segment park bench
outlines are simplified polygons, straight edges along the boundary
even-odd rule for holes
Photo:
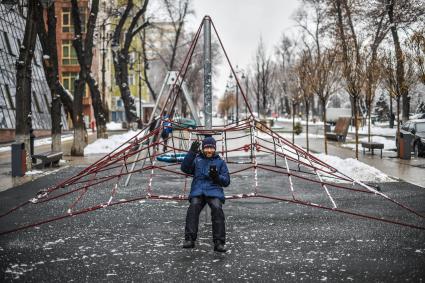
[[[63,155],[63,152],[60,152],[51,151],[47,152],[36,154],[33,155],[32,158],[38,160],[36,159],[40,159],[41,161],[41,163],[35,165],[37,166],[34,167],[44,168],[48,166],[58,165],[59,162]]]
[[[326,138],[329,140],[334,140],[340,142],[345,142],[351,118],[349,117],[339,117],[336,123],[335,128],[333,132],[326,132]]]
[[[381,151],[381,159],[382,157],[382,151],[384,147],[384,144],[376,142],[362,142],[361,144],[363,148],[363,154],[365,154],[365,149],[368,148],[370,152],[371,151],[372,151],[372,155],[374,155],[374,149],[380,149]]]

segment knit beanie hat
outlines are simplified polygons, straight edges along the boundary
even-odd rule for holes
[[[210,136],[205,138],[204,139],[202,143],[202,149],[205,149],[207,147],[211,147],[215,149],[216,149],[216,142],[214,138]]]

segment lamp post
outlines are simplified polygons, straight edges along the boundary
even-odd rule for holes
[[[237,77],[235,79],[234,87],[235,85],[236,89],[236,123],[238,126],[239,122],[239,86]],[[245,73],[243,69],[239,69],[237,65],[235,71],[235,75],[238,76],[238,74],[242,74],[241,77],[241,79],[245,80]],[[232,73],[230,73],[229,78],[232,82],[233,81],[233,77]],[[232,122],[233,120],[233,114],[232,116]]]
[[[142,80],[141,71],[142,73],[141,66],[141,54],[139,51],[138,55],[139,65],[137,72],[138,72],[138,86],[139,104],[139,113],[140,117],[139,128],[142,128],[143,115],[142,114],[142,100],[141,95],[142,91]]]
[[[109,42],[110,42],[112,38],[112,34],[111,33],[106,31],[106,25],[108,25],[108,22],[107,24],[105,19],[101,27],[101,34],[100,38],[101,42],[101,48],[100,50],[102,54],[102,65],[101,69],[102,77],[102,102],[104,109],[107,109],[106,96],[106,60],[108,49]]]

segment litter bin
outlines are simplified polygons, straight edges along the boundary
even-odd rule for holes
[[[407,160],[411,159],[412,143],[413,137],[412,135],[400,133],[398,141],[399,157],[401,159],[403,159]]]
[[[25,144],[23,143],[16,143],[12,144],[12,175],[13,177],[20,176],[24,176],[26,172],[26,155]]]

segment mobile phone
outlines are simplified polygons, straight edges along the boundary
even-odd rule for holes
[[[217,171],[216,165],[210,165],[210,169],[208,170],[213,171]]]

